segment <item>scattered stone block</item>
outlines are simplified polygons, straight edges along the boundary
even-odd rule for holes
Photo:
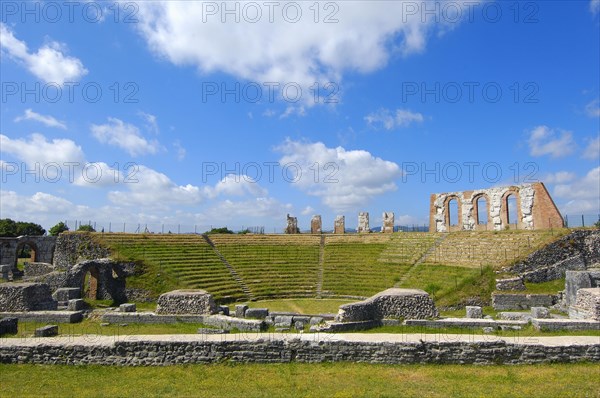
[[[236,305],[235,308],[235,317],[238,318],[244,318],[245,316],[246,311],[248,310],[248,307],[249,306],[241,304],[243,305]]]
[[[43,327],[35,329],[35,337],[50,337],[58,335],[58,325],[48,325]]]
[[[518,277],[502,279],[496,279],[496,289],[503,291],[511,290],[518,291],[525,290],[526,287],[522,278]]]
[[[229,330],[212,328],[198,328],[197,333],[200,334],[229,334]]]
[[[256,319],[264,319],[269,315],[269,311],[268,308],[250,308],[246,310],[245,314],[245,318]]]
[[[274,322],[275,328],[291,328],[291,327],[293,320],[293,316],[283,315],[279,315],[274,318]]]
[[[135,303],[124,303],[119,306],[119,312],[135,312],[137,311]]]
[[[496,329],[493,327],[483,327],[482,329],[483,333],[490,334],[488,333],[493,333]]]
[[[303,331],[305,327],[306,323],[301,321],[295,321],[294,324],[294,328],[298,331]]]
[[[81,295],[81,290],[78,288],[58,288],[52,295],[53,299],[59,302],[67,302],[72,299],[77,299],[81,298],[80,293]]]
[[[187,289],[183,290],[177,290],[162,294],[158,299],[156,313],[159,314],[213,314],[217,313],[217,307],[211,295],[204,290],[196,289]]]
[[[547,307],[532,307],[531,310],[531,316],[532,318],[541,319],[545,319],[550,318],[550,313]]]
[[[16,334],[18,331],[18,318],[14,317],[5,317],[1,319],[0,320],[0,336],[4,334]]]
[[[310,325],[312,326],[321,324],[324,320],[322,317],[314,316],[316,317],[311,317],[309,321]]]
[[[73,299],[68,301],[67,307],[67,311],[80,311],[84,309],[85,307],[85,301],[82,299]]]
[[[466,318],[475,319],[479,319],[483,318],[483,314],[482,307],[478,306],[466,306]]]
[[[338,315],[336,317],[336,322],[356,322],[372,320],[381,320],[385,318],[423,319],[439,317],[439,313],[428,293],[422,290],[416,289],[405,289],[391,288],[379,293],[372,297],[361,302],[346,304],[339,307]]]
[[[230,310],[228,306],[224,305],[220,305],[219,307],[218,305],[218,312],[221,314],[228,316],[230,315]]]
[[[5,280],[9,280],[9,275],[12,268],[10,265],[0,265],[0,278],[1,278]]]

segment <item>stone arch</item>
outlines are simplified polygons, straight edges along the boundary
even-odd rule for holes
[[[490,200],[489,196],[485,193],[479,193],[474,196],[472,200],[473,212],[473,218],[475,221],[475,230],[487,230],[490,223]],[[480,203],[485,202],[485,214],[482,214],[482,208],[480,208]],[[485,222],[482,221],[484,215],[485,215]]]
[[[16,253],[14,261],[13,267],[16,271],[20,252],[26,247],[26,246],[30,248],[31,252],[30,259],[29,257],[29,262],[37,262],[39,257],[40,251],[37,244],[31,240],[27,239],[25,240],[21,240],[17,243],[15,253]]]
[[[446,216],[445,219],[445,223],[448,231],[454,231],[462,229],[462,208],[461,201],[459,197],[455,195],[449,195],[446,199],[444,205],[445,212]],[[451,210],[452,205],[451,204],[452,201],[456,201],[456,211],[455,209],[456,217],[456,224],[452,224],[452,219],[454,218],[453,213]]]
[[[99,287],[99,272],[96,266],[92,266],[87,268],[83,275],[81,282],[81,297],[82,297],[94,300],[98,299]]]
[[[513,228],[519,229],[523,228],[522,222],[521,203],[520,191],[519,191],[518,187],[511,187],[502,195],[501,206],[501,218],[502,224],[504,228],[515,229]],[[515,200],[515,206],[516,208],[514,214],[515,219],[513,220],[510,216],[509,201],[512,196]]]

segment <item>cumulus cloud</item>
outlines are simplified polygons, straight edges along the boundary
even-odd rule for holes
[[[310,195],[319,197],[325,205],[337,211],[357,210],[375,197],[393,191],[397,188],[395,181],[401,174],[400,168],[396,163],[379,158],[364,150],[347,150],[342,147],[328,148],[322,142],[310,143],[287,140],[275,150],[283,154],[280,163],[285,167],[289,165],[288,170],[294,170],[293,175],[288,176],[293,185]],[[314,173],[317,168],[319,173]]]
[[[591,12],[595,15],[599,13],[600,13],[600,0],[590,0],[590,2],[589,7]]]
[[[595,215],[600,212],[600,166],[592,169],[584,176],[568,184],[559,184],[555,186],[553,194],[558,198],[569,200],[561,209],[564,214],[591,213]]]
[[[530,131],[528,142],[531,155],[536,157],[545,155],[549,155],[553,158],[563,157],[572,154],[576,148],[572,132],[558,129],[552,129],[547,126],[542,125],[536,127]]]
[[[310,206],[306,206],[301,212],[302,215],[306,216],[313,215],[315,213],[315,209],[314,208]]]
[[[124,150],[132,156],[137,156],[147,154],[154,154],[158,152],[161,147],[157,140],[149,140],[144,137],[136,126],[122,121],[120,119],[109,117],[107,124],[97,125],[93,124],[91,127],[92,134],[99,142],[118,147]]]
[[[66,82],[76,82],[89,72],[78,58],[67,55],[66,45],[53,41],[41,47],[35,52],[30,52],[25,42],[16,38],[13,31],[3,23],[0,22],[0,48],[5,52],[13,59],[22,64],[35,76],[46,83],[52,83],[63,84]]]
[[[57,119],[51,116],[45,115],[40,114],[35,112],[30,109],[26,109],[23,115],[18,117],[13,120],[16,122],[20,122],[26,120],[31,120],[39,122],[49,127],[53,127],[63,129],[67,128],[65,122],[57,120]]]
[[[47,140],[45,136],[35,133],[30,136],[29,139],[12,139],[5,135],[0,134],[0,152],[7,153],[31,166],[38,164],[42,166],[52,162],[57,163],[62,166],[66,163],[85,163],[85,158],[82,148],[73,141],[69,139],[57,139]]]
[[[230,9],[238,9],[232,14],[222,13],[225,3],[199,1],[189,2],[156,1],[139,3],[137,28],[153,53],[179,66],[193,65],[203,74],[224,72],[236,78],[260,83],[269,82],[284,84],[292,82],[298,84],[303,90],[302,100],[308,104],[314,103],[314,93],[309,89],[317,82],[321,88],[330,81],[339,85],[345,72],[369,73],[384,67],[393,54],[407,55],[425,51],[428,38],[437,27],[448,32],[448,25],[456,25],[461,22],[441,18],[424,18],[421,8],[426,5],[412,1],[358,1],[318,3],[321,12],[315,23],[314,3],[294,2],[278,2],[272,10],[264,3],[255,3],[253,10],[248,10],[247,3],[239,2],[226,5]],[[325,23],[324,19],[332,13],[336,23]],[[258,20],[251,21],[256,15],[257,6],[261,14]],[[418,8],[410,13],[407,6]],[[297,22],[289,22],[299,15]],[[300,14],[294,9],[301,6]],[[235,21],[236,13],[240,21]]]
[[[591,160],[598,159],[600,156],[600,136],[594,139],[590,139],[583,153],[583,157]]]
[[[267,190],[263,188],[252,178],[246,175],[228,174],[214,186],[216,187],[205,187],[205,194],[210,198],[214,198],[218,196],[242,196],[249,195],[257,197],[263,197],[267,195]]]
[[[365,117],[364,118],[369,125],[375,128],[382,127],[387,130],[392,130],[401,127],[407,127],[413,123],[419,123],[423,122],[424,118],[422,114],[405,109],[398,109],[394,112],[392,112],[388,109],[383,108],[370,114]]]
[[[542,182],[550,184],[563,184],[571,181],[576,178],[576,174],[572,172],[564,171],[558,171],[560,172],[546,174],[543,179]]]
[[[178,140],[177,140],[173,142],[173,147],[175,148],[176,152],[177,159],[180,161],[184,160],[186,156],[187,151],[186,150],[181,144],[182,143]]]

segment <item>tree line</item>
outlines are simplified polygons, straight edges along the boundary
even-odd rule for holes
[[[41,225],[31,222],[15,221],[9,218],[0,219],[0,237],[36,236],[42,236],[46,234],[46,230]],[[52,236],[56,236],[61,233],[69,230],[68,226],[63,222],[61,221],[48,230],[48,235]],[[95,232],[95,229],[90,225],[80,225],[76,231]]]

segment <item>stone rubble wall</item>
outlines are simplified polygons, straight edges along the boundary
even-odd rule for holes
[[[0,286],[0,312],[40,311],[53,310],[57,310],[57,302],[53,300],[49,286],[45,284],[35,283],[2,283]]]
[[[510,294],[492,293],[492,305],[495,310],[500,310],[504,311],[509,310],[516,310],[529,309],[532,307],[550,307],[558,302],[558,295],[536,294]]]
[[[584,318],[593,320],[600,321],[600,288],[586,288],[577,290],[577,296],[576,301],[574,307]]]
[[[218,309],[212,297],[209,293],[203,290],[198,289],[196,290],[176,290],[162,294],[158,299],[156,313],[159,314],[213,314],[218,312]]]
[[[28,277],[45,275],[55,271],[55,267],[50,263],[36,262],[30,262],[25,265],[24,270],[24,277]]]
[[[56,246],[54,252],[54,257],[52,262],[55,267],[66,269],[84,260],[92,260],[110,257],[110,250],[100,245],[93,240],[92,234],[80,232],[67,233],[60,233],[56,240]]]
[[[438,317],[439,314],[430,296],[424,291],[416,289],[403,289],[391,288],[379,293],[372,297],[360,302],[347,304],[340,306],[338,314],[336,317],[336,322],[353,322],[375,320],[380,320],[386,318],[400,318],[421,319]]]
[[[555,345],[550,344],[509,342],[489,335],[489,340],[481,339],[472,342],[458,341],[431,342],[427,341],[403,341],[391,342],[351,341],[342,339],[294,338],[274,335],[270,338],[244,339],[230,335],[216,335],[202,334],[196,340],[184,341],[172,341],[173,335],[160,340],[153,339],[145,340],[136,335],[135,341],[124,341],[113,338],[108,340],[98,336],[87,336],[85,343],[71,342],[55,337],[0,345],[0,363],[13,364],[58,364],[81,365],[161,366],[178,364],[231,362],[284,363],[359,362],[393,364],[476,364],[485,365],[508,364],[571,363],[585,361],[600,362],[600,343],[588,341],[584,343]]]

